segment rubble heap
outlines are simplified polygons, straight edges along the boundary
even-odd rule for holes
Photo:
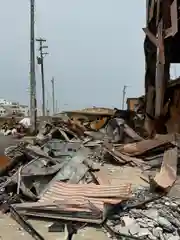
[[[30,223],[28,219],[38,219],[53,222],[48,231],[62,231],[67,233],[67,239],[72,239],[74,234],[78,234],[78,230],[88,225],[102,228],[111,237],[115,239],[179,239],[180,213],[180,201],[167,195],[173,186],[177,178],[179,147],[179,135],[160,135],[153,139],[144,139],[144,135],[136,132],[135,122],[129,117],[132,113],[116,111],[112,113],[89,113],[85,112],[86,118],[73,118],[66,120],[58,120],[46,123],[41,128],[36,138],[31,141],[25,139],[14,146],[9,147],[5,151],[6,160],[0,169],[0,208],[5,213],[10,212],[12,217],[35,239],[44,239],[41,235]],[[120,169],[130,167],[141,171],[141,177],[148,187],[136,187],[125,181],[117,183],[108,169],[114,167]]]

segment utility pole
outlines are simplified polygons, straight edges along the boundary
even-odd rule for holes
[[[43,46],[43,43],[47,41],[46,40],[41,38],[35,40],[39,42],[39,49],[40,55],[41,56],[37,57],[38,64],[41,65],[41,69],[42,85],[42,113],[44,117],[46,115],[45,100],[45,89],[44,74],[44,56],[48,54],[48,53],[43,52],[44,47],[45,48],[48,48],[48,46]]]
[[[35,43],[34,24],[34,16],[35,4],[35,0],[30,0],[30,115],[31,119],[32,131],[34,134],[36,131],[36,124],[37,110],[36,91],[36,85],[35,66]]]
[[[56,98],[55,105],[56,103],[55,109],[56,114],[58,111],[58,102]]]
[[[52,85],[52,100],[53,112],[53,116],[55,113],[55,97],[54,84],[54,76],[51,81]]]
[[[124,84],[123,91],[122,104],[122,110],[124,110],[124,104],[125,100],[126,90],[127,86],[125,85]]]

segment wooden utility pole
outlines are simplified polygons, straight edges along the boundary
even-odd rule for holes
[[[125,85],[124,84],[123,91],[122,104],[122,110],[124,110],[124,104],[125,100],[126,90],[127,86]]]
[[[54,76],[51,81],[52,85],[52,100],[53,112],[53,116],[55,113],[55,97],[54,84]]]
[[[35,66],[35,43],[34,24],[34,12],[35,0],[30,0],[30,115],[31,119],[32,131],[34,134],[36,131],[36,124],[37,110],[36,91],[36,85]]]
[[[43,46],[43,43],[47,41],[46,40],[41,38],[35,40],[39,42],[39,49],[40,55],[41,56],[37,57],[38,64],[41,65],[41,70],[42,86],[42,113],[44,117],[46,114],[45,99],[45,89],[44,74],[44,56],[48,54],[48,53],[43,52],[44,47],[45,48],[48,48],[48,46]]]

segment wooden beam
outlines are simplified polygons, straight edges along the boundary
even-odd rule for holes
[[[157,27],[160,19],[160,6],[161,0],[157,0],[157,4],[156,17],[156,25]]]
[[[158,39],[157,39],[155,35],[154,37],[154,34],[147,28],[143,28],[143,30],[153,44],[157,47],[158,47]]]
[[[172,32],[172,36],[176,36],[175,35],[178,31],[178,15],[177,4],[177,0],[174,0],[172,4],[171,5],[170,10],[171,8],[171,18]]]
[[[149,10],[149,14],[148,21],[149,23],[151,21],[154,15],[154,14],[155,0],[151,0],[151,5]]]
[[[164,52],[163,47],[164,49],[163,29],[163,20],[161,20],[158,26],[158,35],[157,33],[158,39],[158,45],[161,46],[161,50],[158,46],[157,51],[157,57],[156,70],[156,74],[155,83],[156,89],[155,108],[155,117],[157,118],[161,116],[163,112],[164,98],[165,89],[164,76],[164,69],[165,59]]]

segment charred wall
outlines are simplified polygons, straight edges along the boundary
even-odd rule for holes
[[[154,131],[156,124],[150,124],[154,121],[158,121],[163,119],[165,104],[169,101],[167,91],[167,86],[170,79],[170,63],[180,63],[180,44],[179,19],[179,15],[180,0],[149,0],[147,7],[147,26],[143,29],[146,34],[144,45],[145,60],[146,64],[145,79],[145,89],[146,111],[147,115],[151,116],[151,120],[146,117],[150,131]]]

